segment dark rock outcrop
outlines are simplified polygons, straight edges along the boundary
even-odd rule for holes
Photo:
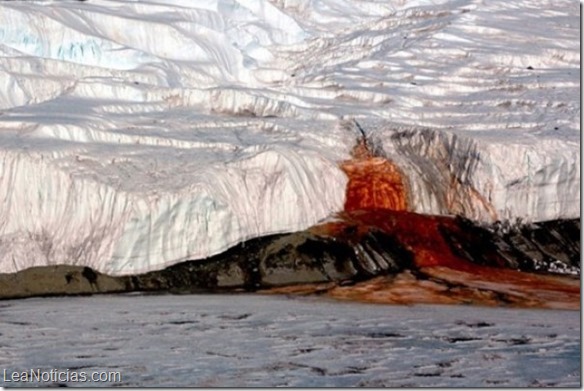
[[[580,275],[580,220],[558,220],[536,223],[511,225],[498,223],[491,226],[481,226],[465,218],[457,217],[456,222],[461,230],[455,231],[442,228],[442,235],[449,244],[452,251],[459,256],[470,261],[475,264],[496,267],[503,267],[532,272],[543,272]]]
[[[440,266],[441,259],[454,259],[447,266],[464,264],[537,273],[552,273],[580,276],[580,220],[561,220],[520,225],[498,224],[485,227],[461,217],[422,216],[406,212],[368,211],[342,215],[340,222],[314,227],[306,231],[253,239],[235,246],[221,254],[202,260],[184,262],[161,270],[133,276],[108,276],[86,267],[64,266],[52,266],[31,268],[14,274],[0,274],[0,298],[14,298],[36,296],[128,292],[159,292],[182,293],[225,291],[251,291],[308,283],[329,283],[346,286],[378,276],[395,275],[407,270],[418,276],[417,270],[426,267],[424,259],[430,257],[433,263],[429,266]]]

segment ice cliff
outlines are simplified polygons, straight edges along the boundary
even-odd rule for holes
[[[387,159],[401,174],[411,211],[436,214],[459,214],[481,221],[519,218],[536,221],[580,216],[580,152],[579,5],[571,1],[482,1],[268,0],[144,1],[91,0],[87,1],[17,1],[0,3],[0,273],[5,273],[42,265],[70,263],[117,275],[155,270],[188,259],[206,258],[250,238],[305,229],[344,209],[349,179],[341,167],[364,136],[379,159]]]

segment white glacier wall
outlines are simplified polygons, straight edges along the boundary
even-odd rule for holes
[[[455,134],[408,126],[389,126],[373,127],[368,133],[382,155],[392,159],[402,171],[406,179],[413,211],[420,213],[462,215],[472,219],[489,222],[519,219],[524,221],[545,220],[578,217],[580,212],[580,145],[575,142],[569,143],[551,139],[544,142],[526,139],[522,142],[506,143],[505,139],[485,141]]]
[[[347,130],[346,121],[356,119],[383,154],[396,163],[405,175],[413,211],[442,214],[458,213],[479,220],[576,218],[580,212],[580,151],[579,6],[571,1],[393,0],[273,0],[138,1],[94,0],[86,1],[0,1],[0,272],[12,272],[33,266],[64,263],[86,265],[110,274],[129,274],[158,269],[177,262],[214,255],[243,240],[267,234],[305,229],[343,209],[347,180],[339,164],[349,158],[359,132]]]
[[[45,155],[14,151],[4,154],[0,166],[0,185],[5,190],[4,203],[12,207],[0,209],[0,252],[3,256],[3,272],[11,272],[33,266],[67,263],[89,266],[110,274],[133,274],[163,267],[182,260],[203,258],[221,252],[243,240],[269,234],[304,229],[342,208],[346,180],[334,162],[315,153],[284,150],[278,146],[254,151],[235,161],[198,167],[202,161],[189,161],[193,154],[186,155],[183,168],[165,167],[163,161],[154,169],[134,166],[131,162],[118,161],[98,162],[77,154],[77,162],[86,165],[100,165],[99,169],[126,171],[115,181],[103,183],[78,170],[67,169],[72,162],[47,159]],[[161,190],[164,179],[156,180],[157,175],[174,183]]]

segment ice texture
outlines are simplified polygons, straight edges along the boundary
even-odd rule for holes
[[[195,387],[453,387],[579,387],[581,383],[580,315],[578,311],[544,310],[458,306],[384,306],[359,303],[329,302],[322,298],[293,298],[247,295],[121,296],[106,296],[32,299],[3,302],[0,307],[2,342],[0,364],[8,375],[0,378],[0,386],[60,386]],[[101,383],[49,382],[21,383],[9,382],[12,372],[30,371],[31,367],[39,370],[89,374],[100,371],[120,371],[122,380]]]
[[[579,104],[579,5],[572,1],[454,1],[298,0],[104,1],[64,1],[0,2],[0,273],[13,272],[33,266],[60,264],[86,265],[111,275],[133,274],[161,268],[183,260],[206,258],[248,238],[305,229],[343,209],[347,180],[339,164],[349,158],[359,132],[347,125],[356,119],[379,152],[399,165],[406,179],[413,211],[440,214],[460,214],[483,221],[521,218],[535,221],[579,216]]]

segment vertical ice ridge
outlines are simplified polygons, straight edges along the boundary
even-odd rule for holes
[[[0,164],[0,188],[5,189],[2,195],[5,208],[0,209],[0,243],[2,255],[0,266],[0,272],[12,272],[29,267],[65,263],[91,266],[99,269],[103,260],[108,258],[111,251],[112,242],[107,238],[115,238],[124,224],[126,217],[132,211],[132,197],[128,194],[88,180],[79,180],[57,169],[47,157],[30,155],[24,152],[12,152],[4,154]]]
[[[482,142],[451,133],[408,127],[386,126],[371,131],[371,135],[379,140],[384,154],[395,161],[404,172],[413,206],[412,211],[422,213],[457,214],[483,221],[507,220],[519,218],[530,221],[542,221],[578,215],[580,201],[579,190],[580,178],[578,146],[552,140],[542,143],[527,140],[523,143],[505,144],[498,142]]]
[[[12,272],[33,266],[60,264],[82,264],[110,274],[132,274],[159,269],[182,260],[203,258],[221,252],[243,240],[270,234],[304,229],[342,208],[346,179],[336,164],[315,154],[297,153],[274,149],[261,152],[244,160],[208,168],[191,176],[193,184],[178,191],[168,192],[163,191],[129,192],[70,173],[50,162],[46,156],[32,156],[21,152],[5,153],[2,159],[0,185],[4,207],[0,211],[0,245],[3,253],[0,272]]]

